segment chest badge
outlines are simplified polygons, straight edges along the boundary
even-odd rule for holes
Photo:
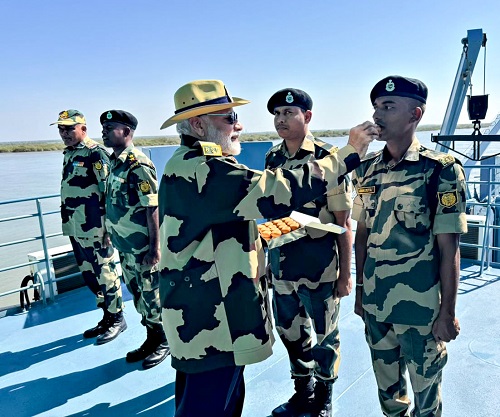
[[[102,161],[98,161],[94,163],[94,165],[95,169],[99,171],[100,170],[104,167],[103,166],[101,162]]]
[[[458,194],[457,190],[452,190],[454,191],[442,192],[438,192],[438,196],[439,202],[443,207],[450,208],[456,205],[458,201]]]

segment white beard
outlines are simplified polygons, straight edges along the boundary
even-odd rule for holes
[[[231,136],[237,135],[239,138],[239,133],[229,135],[225,135],[217,129],[209,122],[207,123],[208,129],[207,136],[208,140],[209,140],[220,145],[222,149],[222,153],[226,155],[233,155],[235,156],[241,154],[241,144],[239,140],[233,141],[231,140]]]

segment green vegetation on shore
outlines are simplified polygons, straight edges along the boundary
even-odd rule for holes
[[[0,143],[0,153],[23,152],[31,152],[54,151],[63,150],[64,146],[62,142],[56,141],[27,141],[25,142],[8,142]],[[151,146],[174,145],[179,144],[180,140],[178,136],[160,136],[156,137],[137,137],[133,139],[136,146]],[[244,133],[240,136],[241,141],[262,141],[279,139],[277,133],[273,132],[265,132],[261,133]],[[333,130],[311,131],[317,137],[337,137],[346,136],[350,133],[348,129],[337,129]],[[418,131],[432,131],[440,129],[440,125],[423,125],[418,127]],[[459,124],[456,129],[463,129],[472,128],[471,124]],[[487,125],[482,126],[487,128]]]

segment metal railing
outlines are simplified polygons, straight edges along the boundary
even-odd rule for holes
[[[34,213],[23,214],[4,218],[0,218],[0,223],[13,222],[34,218],[38,218],[39,234],[21,239],[0,243],[0,254],[2,248],[28,242],[41,241],[44,258],[0,268],[0,273],[18,269],[37,264],[44,263],[47,276],[47,285],[45,285],[43,276],[38,272],[34,273],[33,284],[1,292],[0,297],[32,289],[39,289],[43,303],[46,304],[47,297],[51,301],[55,300],[54,287],[55,282],[76,277],[79,272],[56,278],[51,266],[52,260],[69,256],[70,254],[51,256],[49,250],[48,239],[62,235],[61,232],[49,234],[45,229],[44,216],[61,213],[59,210],[43,211],[42,201],[60,197],[59,193],[45,196],[12,200],[0,202],[0,206],[12,205],[20,203],[35,202],[36,209]],[[496,181],[496,171],[500,168],[496,165],[486,165],[482,164],[471,169],[488,170],[487,182],[483,180],[475,181],[468,181],[468,185],[487,185],[490,197],[483,202],[476,202],[468,201],[468,206],[485,212],[485,224],[476,224],[472,226],[485,230],[480,241],[476,244],[472,243],[461,242],[459,246],[481,249],[481,257],[475,261],[480,265],[479,274],[491,266],[500,267],[500,246],[494,246],[493,242],[500,245],[500,195],[496,196],[498,201],[493,201],[494,191],[500,187],[500,181]],[[490,255],[496,253],[495,258]]]
[[[62,235],[61,232],[51,234],[47,233],[45,227],[44,216],[55,214],[60,214],[60,210],[47,211],[43,211],[42,205],[42,201],[55,198],[59,198],[60,194],[53,194],[44,196],[11,200],[0,202],[0,207],[5,206],[29,202],[34,202],[36,207],[36,211],[30,213],[7,217],[0,218],[0,223],[16,222],[33,218],[38,218],[39,234],[34,236],[30,236],[26,238],[0,243],[0,249],[12,246],[35,241],[41,241],[44,258],[0,268],[0,273],[19,269],[36,264],[44,263],[47,275],[48,298],[46,293],[47,289],[45,285],[43,276],[38,272],[33,273],[33,284],[6,291],[0,293],[0,297],[9,295],[18,292],[22,292],[31,289],[38,289],[44,306],[47,298],[54,302],[54,291],[53,284],[58,280],[70,278],[78,274],[67,275],[56,279],[51,267],[51,260],[57,258],[49,255],[48,239]],[[58,257],[69,256],[65,254]]]
[[[487,186],[487,197],[482,201],[478,201],[468,200],[467,207],[474,214],[479,212],[485,217],[484,224],[477,223],[468,223],[469,228],[476,227],[484,232],[481,233],[482,237],[476,244],[461,242],[459,246],[476,248],[480,251],[480,255],[476,262],[479,264],[479,268],[478,275],[482,275],[483,271],[491,266],[500,267],[500,194],[498,193],[500,189],[500,182],[497,178],[498,171],[500,169],[498,165],[490,165],[483,164],[472,167],[472,169],[483,171],[487,170],[487,176],[482,175],[480,178],[488,178],[479,180],[468,180],[467,183],[469,187],[477,185],[481,187]]]

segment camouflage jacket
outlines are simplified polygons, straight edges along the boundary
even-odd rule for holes
[[[367,156],[353,176],[353,184],[357,193],[353,209],[353,219],[365,223],[368,232],[367,253],[363,275],[363,308],[369,313],[376,316],[377,320],[398,324],[415,325],[427,325],[433,322],[439,311],[440,301],[439,250],[435,235],[443,233],[463,233],[467,230],[465,214],[465,178],[462,166],[450,155],[426,149],[415,138],[403,159],[394,166],[388,166],[389,155],[384,150]]]
[[[274,279],[297,281],[306,277],[308,281],[317,282],[330,282],[337,279],[338,263],[338,256],[336,246],[336,234],[326,233],[316,238],[308,235],[295,242],[292,242],[269,251],[269,260],[272,270]],[[292,169],[300,167],[309,161],[322,158],[338,151],[338,148],[314,138],[311,133],[308,133],[297,152],[290,156],[284,142],[271,148],[266,155],[266,168],[270,169],[279,168]],[[335,223],[334,211],[350,210],[352,206],[351,188],[349,178],[345,177],[343,182],[339,186],[332,189],[322,196],[306,204],[297,211],[319,218],[322,223]]]
[[[255,171],[239,164],[231,157],[221,157],[219,145],[198,142],[194,137],[183,135],[180,146],[167,163],[160,183],[159,205],[161,254],[160,269],[160,295],[163,309],[163,322],[171,349],[173,367],[184,372],[195,373],[232,365],[243,365],[261,361],[271,355],[273,341],[265,278],[265,256],[254,218],[277,217],[312,200],[338,184],[339,177],[359,164],[358,156],[350,145],[328,158],[308,163],[302,170]]]
[[[111,163],[111,171],[107,182],[106,211],[106,227],[111,236],[113,246],[122,252],[138,254],[149,250],[149,234],[146,211],[146,207],[156,207],[158,203],[158,186],[155,166],[148,157],[132,145],[126,148],[117,158],[114,154],[110,157]]]
[[[109,171],[109,155],[101,145],[87,137],[79,144],[74,147],[65,147],[64,154],[61,187],[61,206],[62,230],[64,235],[81,238],[102,239],[105,232],[104,222],[105,216],[105,199],[106,181]]]

